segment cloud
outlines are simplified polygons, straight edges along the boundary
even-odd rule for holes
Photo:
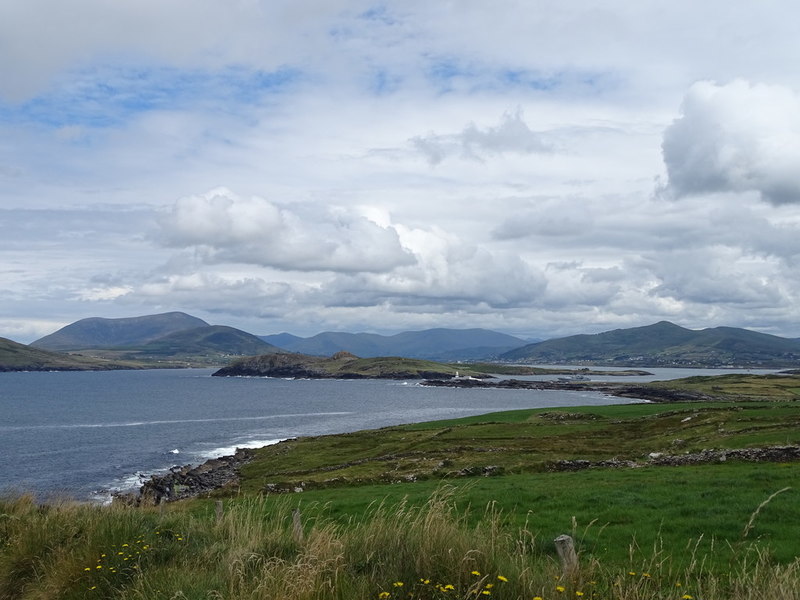
[[[412,145],[434,165],[438,164],[446,158],[457,155],[465,158],[482,161],[488,157],[508,153],[522,154],[545,153],[553,150],[542,134],[532,131],[524,120],[522,110],[518,109],[513,113],[505,113],[498,126],[482,128],[471,122],[458,134],[450,134],[442,135],[430,133],[425,136],[417,136],[411,139]]]
[[[203,195],[181,198],[162,218],[162,243],[170,247],[195,248],[203,261],[211,264],[225,262],[253,264],[285,270],[308,271],[384,272],[415,262],[413,256],[401,246],[397,231],[391,227],[383,227],[352,211],[330,207],[292,205],[282,206],[259,197],[241,198],[224,188],[218,188]]]
[[[740,79],[724,85],[706,81],[696,83],[688,90],[681,107],[681,116],[665,130],[662,147],[668,176],[666,191],[678,197],[725,192],[756,192],[765,200],[775,205],[800,202],[800,98],[792,89],[777,85],[753,84]]]

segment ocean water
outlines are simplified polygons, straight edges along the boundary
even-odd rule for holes
[[[514,390],[479,390],[423,387],[414,382],[375,380],[290,380],[263,378],[211,378],[212,369],[94,372],[50,372],[0,373],[0,492],[31,492],[42,498],[63,497],[108,501],[111,492],[136,488],[147,476],[179,466],[233,453],[236,447],[258,447],[293,437],[345,432],[390,425],[464,416],[500,410],[534,407],[609,404],[622,401],[599,393]]]

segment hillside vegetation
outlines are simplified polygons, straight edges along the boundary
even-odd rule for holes
[[[141,368],[141,365],[124,361],[111,361],[91,357],[50,352],[21,344],[4,338],[0,338],[0,371],[61,371],[84,370],[108,370]]]
[[[800,362],[800,343],[794,340],[737,328],[719,327],[694,331],[663,321],[649,326],[615,330],[592,335],[576,335],[527,345],[501,355],[502,360],[525,361],[552,364],[594,363],[611,365],[662,366],[723,366],[728,365],[774,367],[794,367]]]
[[[339,352],[328,358],[298,354],[272,354],[248,357],[236,360],[213,374],[215,376],[241,376],[354,379],[363,378],[403,379],[450,378],[459,373],[473,375],[486,376],[468,367],[449,365],[426,360],[395,357],[360,358],[346,352]]]

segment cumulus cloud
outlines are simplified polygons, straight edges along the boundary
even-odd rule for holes
[[[505,113],[497,126],[481,128],[474,123],[470,123],[459,134],[440,134],[430,133],[424,136],[416,136],[410,140],[415,149],[424,155],[431,164],[435,165],[450,157],[455,156],[481,161],[492,155],[499,155],[507,153],[526,154],[551,152],[552,148],[543,134],[531,130],[524,119],[522,110],[518,109],[513,113]]]
[[[722,192],[756,192],[764,199],[776,205],[800,202],[800,96],[789,88],[775,85],[755,84],[740,80],[723,85],[707,81],[695,83],[684,97],[680,117],[665,130],[662,147],[668,176],[667,191],[677,197]]]
[[[201,195],[181,198],[162,219],[162,242],[169,247],[194,248],[205,263],[227,262],[252,264],[286,270],[309,271],[383,272],[415,262],[413,256],[401,246],[397,231],[391,227],[383,227],[364,217],[344,209],[322,208],[315,206],[282,206],[259,197],[241,198],[222,187]]]

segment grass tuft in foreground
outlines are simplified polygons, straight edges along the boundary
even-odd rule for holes
[[[27,496],[0,501],[0,600],[113,598],[126,599],[334,600],[475,598],[530,599],[603,598],[623,600],[668,599],[698,600],[800,598],[800,567],[797,559],[781,563],[774,561],[766,549],[744,545],[727,570],[710,570],[699,540],[688,547],[666,548],[656,542],[648,552],[631,543],[628,563],[607,563],[583,554],[575,576],[563,576],[559,561],[527,524],[519,525],[490,502],[481,515],[469,518],[453,504],[455,489],[441,488],[424,503],[373,503],[368,510],[343,522],[325,518],[325,507],[309,512],[297,529],[291,498],[254,497],[228,502],[221,518],[183,510],[137,509],[66,504],[38,506]],[[674,554],[687,554],[688,559],[675,568]],[[576,528],[572,533],[579,543],[584,534]]]

